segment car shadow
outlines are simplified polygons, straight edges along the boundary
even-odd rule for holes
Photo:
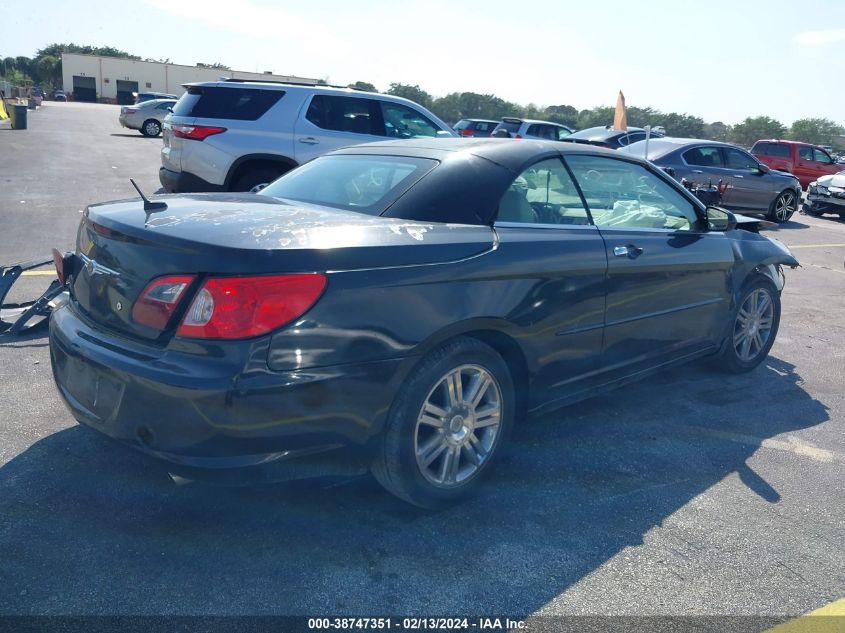
[[[784,223],[778,225],[775,231],[782,230],[796,230],[809,229],[810,226],[794,219],[795,215],[791,219]]]
[[[111,133],[110,136],[116,137],[135,138],[147,140],[150,139],[154,139],[158,138],[160,141],[160,136],[154,137],[149,137],[145,136],[139,132],[135,134],[119,133]]]
[[[158,614],[414,614],[502,613],[523,617],[541,608],[627,547],[643,544],[644,535],[709,488],[735,473],[752,495],[776,504],[781,495],[747,464],[765,439],[827,421],[827,408],[802,389],[802,380],[791,364],[773,357],[753,373],[727,378],[696,364],[520,424],[507,456],[479,496],[459,506],[435,513],[417,510],[390,496],[368,477],[231,488],[198,484],[175,486],[160,463],[77,425],[42,439],[0,468],[0,569],[5,613]]]

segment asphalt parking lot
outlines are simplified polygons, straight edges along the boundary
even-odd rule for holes
[[[0,614],[373,615],[497,614],[523,618],[533,615],[798,615],[845,596],[845,388],[845,221],[799,215],[771,235],[792,247],[803,267],[787,273],[780,334],[767,362],[750,374],[728,378],[699,363],[521,424],[511,454],[477,499],[439,514],[414,510],[387,494],[369,477],[237,488],[174,484],[159,464],[75,424],[53,387],[45,337],[0,338]],[[120,128],[115,106],[50,102],[30,116],[29,131],[0,130],[0,265],[49,254],[50,248],[71,249],[81,209],[88,203],[133,196],[130,176],[147,192],[157,191],[160,141]],[[33,275],[24,279],[18,293],[32,293],[50,279]]]

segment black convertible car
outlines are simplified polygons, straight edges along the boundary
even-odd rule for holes
[[[549,409],[708,354],[728,372],[750,371],[765,358],[776,337],[780,316],[781,266],[798,263],[782,244],[736,226],[736,217],[720,208],[706,208],[662,171],[637,158],[577,144],[489,139],[421,139],[356,146],[323,156],[279,178],[259,194],[174,195],[90,205],[83,214],[76,250],[58,261],[70,299],[50,317],[50,349],[56,384],[77,420],[116,439],[170,462],[174,473],[265,472],[271,462],[296,476],[369,468],[389,490],[411,503],[434,508],[470,493],[493,464],[512,426],[530,413]]]

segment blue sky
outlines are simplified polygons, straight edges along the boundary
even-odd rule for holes
[[[696,114],[708,121],[735,123],[749,115],[768,114],[788,124],[800,117],[823,116],[845,123],[845,85],[842,80],[845,55],[845,3],[840,0],[699,2],[598,0],[573,2],[537,0],[527,3],[508,1],[317,0],[310,2],[273,2],[262,0],[132,0],[128,2],[40,0],[32,3],[9,5],[0,22],[0,56],[33,55],[36,49],[53,42],[114,46],[143,57],[170,58],[174,63],[221,62],[235,69],[328,78],[333,84],[366,80],[385,90],[391,81],[417,84],[436,96],[455,91],[489,92],[519,103],[568,104],[581,108],[614,104],[619,88],[625,92],[628,104]]]

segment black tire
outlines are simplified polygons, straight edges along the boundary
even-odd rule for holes
[[[231,191],[240,192],[248,192],[258,185],[264,184],[268,184],[277,178],[282,175],[283,171],[266,168],[260,168],[247,171],[236,178],[231,188]]]
[[[158,137],[161,133],[162,127],[160,123],[155,119],[149,119],[143,123],[140,130],[143,135],[147,137]]]
[[[776,338],[779,326],[781,309],[780,294],[771,279],[761,274],[754,274],[746,283],[731,314],[731,323],[727,339],[722,350],[715,360],[716,367],[722,371],[735,374],[747,372],[752,370],[765,360]],[[763,346],[750,358],[743,358],[741,354],[741,346],[744,339],[739,331],[744,330],[743,324],[740,320],[740,311],[752,294],[759,291],[766,294],[771,302],[772,309],[771,326]],[[740,342],[736,341],[739,332]]]
[[[446,507],[474,494],[501,454],[512,427],[516,409],[513,382],[507,366],[499,354],[479,340],[468,337],[459,337],[445,343],[425,356],[414,369],[401,388],[392,405],[371,469],[374,476],[389,492],[414,505],[429,509]],[[438,486],[423,475],[423,468],[418,462],[416,450],[418,418],[440,382],[450,371],[467,366],[483,369],[495,382],[498,392],[501,414],[498,428],[493,441],[480,465],[467,461],[465,465],[474,470],[465,481]],[[455,448],[458,460],[467,459],[461,448]],[[443,429],[433,430],[433,434],[445,436],[447,423]],[[444,461],[450,448],[442,452]],[[479,429],[473,429],[470,433],[474,436]],[[439,462],[439,458],[434,460],[433,465]]]
[[[772,203],[767,214],[767,219],[780,224],[787,222],[797,210],[800,202],[800,196],[796,197],[794,190],[785,190],[778,195]]]

